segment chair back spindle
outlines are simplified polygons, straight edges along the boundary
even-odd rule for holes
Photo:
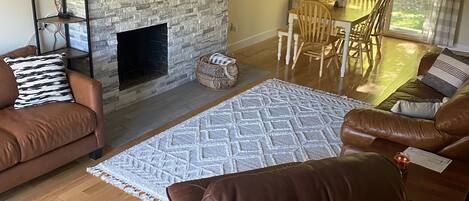
[[[383,33],[385,29],[385,25],[386,21],[387,11],[390,5],[392,0],[381,0],[380,2],[379,0],[377,5],[379,6],[378,11],[377,18],[373,28],[373,33],[374,35],[378,35],[383,34]]]
[[[367,19],[367,20],[362,23],[358,24],[355,31],[359,36],[362,40],[366,42],[371,40],[371,35],[376,26],[378,18],[380,14],[381,9],[383,8],[386,2],[386,0],[378,0],[370,14]]]
[[[330,11],[325,5],[319,2],[315,1],[303,1],[301,6],[297,9],[298,23],[300,30],[301,37],[304,42],[316,44],[326,44],[329,42],[329,38],[332,32],[332,27],[333,23]]]

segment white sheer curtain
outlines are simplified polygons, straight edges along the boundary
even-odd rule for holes
[[[433,44],[434,42],[438,18],[440,12],[441,4],[442,0],[434,0],[430,10],[427,10],[426,18],[423,25],[422,29],[423,35],[423,39],[428,43],[429,43]]]
[[[434,9],[428,19],[428,23],[424,27],[429,29],[424,31],[427,33],[427,42],[437,45],[450,47],[454,47],[454,42],[457,24],[460,10],[461,0],[436,0],[435,3]]]

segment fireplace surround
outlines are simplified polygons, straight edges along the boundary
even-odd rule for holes
[[[111,112],[134,103],[164,92],[194,79],[194,71],[197,59],[201,56],[217,52],[226,52],[227,46],[227,28],[228,0],[185,0],[181,1],[163,0],[89,0],[90,23],[94,71],[94,77],[103,84],[103,100],[105,112]],[[155,76],[151,76],[143,82],[121,87],[121,79],[119,74],[118,43],[118,34],[151,27],[166,24],[167,28],[167,71]],[[72,26],[71,31],[71,46],[79,49],[86,50],[86,41],[82,41],[82,35],[87,31],[85,26]],[[81,0],[68,0],[69,9],[79,16],[84,16],[84,6]]]
[[[168,70],[168,53],[167,30],[167,24],[163,24],[119,33],[117,33],[117,39],[118,43],[117,47],[119,86],[119,90],[125,90],[137,85],[156,79],[167,74]]]

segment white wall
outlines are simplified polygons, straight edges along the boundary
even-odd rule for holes
[[[237,28],[237,32],[230,31],[228,37],[228,43],[231,51],[236,50],[275,36],[278,28],[286,25],[287,21],[288,0],[230,0],[229,5],[229,22],[234,24]]]
[[[245,47],[269,38],[275,36],[277,28],[284,26],[286,24],[287,14],[286,15],[288,0],[230,0],[229,5],[229,22],[234,24],[237,28],[237,32],[230,32],[228,37],[230,49],[237,49]],[[0,55],[6,52],[29,44],[33,35],[34,31],[30,0],[0,0],[0,24],[3,26],[0,30]],[[464,2],[460,25],[458,30],[457,43],[458,46],[465,46],[469,47],[469,2]],[[42,17],[48,14],[54,13],[53,0],[41,1],[39,12]],[[50,42],[50,36],[46,36]]]
[[[237,28],[237,32],[230,32],[228,38],[230,46],[234,48],[241,48],[261,41],[271,37],[275,36],[277,28],[286,25],[287,9],[288,0],[230,0],[229,7],[229,21],[235,24]],[[34,30],[31,5],[30,0],[0,0],[0,23],[3,27],[0,31],[0,55],[17,48],[30,44],[35,44],[35,39],[33,38]],[[38,12],[40,16],[45,16],[54,12],[53,0],[48,0],[44,1],[37,1],[41,3],[38,7],[40,8]],[[44,34],[49,42],[51,37],[48,34]]]
[[[28,44],[34,32],[32,13],[30,0],[0,0],[0,24],[2,27],[0,30],[0,54],[6,53],[6,52]]]
[[[0,0],[0,24],[2,27],[0,30],[0,55],[20,47],[30,44],[35,44],[34,31],[34,26],[32,14],[31,0]],[[52,0],[41,1],[39,0],[38,11],[38,16],[44,16],[55,13],[55,7]],[[48,44],[51,40],[51,34],[44,34],[43,38],[46,38]],[[50,49],[51,45],[45,45],[46,49]]]

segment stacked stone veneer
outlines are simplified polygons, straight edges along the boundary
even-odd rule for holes
[[[227,20],[228,0],[89,0],[90,24],[95,79],[101,81],[103,85],[103,91],[104,107],[106,112],[113,111],[168,90],[194,79],[194,70],[199,56],[216,52],[225,52],[227,47]],[[166,23],[168,27],[168,75],[159,78],[123,91],[119,90],[118,68],[117,59],[117,33],[156,25]],[[85,33],[87,28],[83,25],[71,27],[71,44],[78,49],[87,49]],[[83,0],[68,0],[69,9],[79,16],[84,16],[84,7]]]

